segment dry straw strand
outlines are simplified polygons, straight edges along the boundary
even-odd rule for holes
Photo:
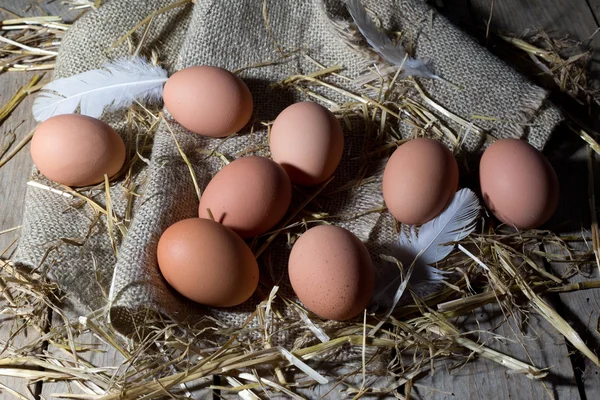
[[[219,320],[204,318],[198,325],[188,326],[148,314],[136,331],[135,341],[119,337],[110,326],[105,310],[98,310],[75,321],[64,320],[62,326],[45,329],[43,314],[50,308],[61,314],[59,288],[47,280],[41,267],[32,271],[16,269],[9,262],[1,261],[0,274],[3,296],[0,313],[16,315],[44,334],[21,349],[4,342],[7,356],[0,363],[4,374],[27,380],[56,379],[79,384],[85,394],[63,393],[60,397],[86,399],[131,399],[141,397],[180,396],[180,384],[195,381],[208,382],[213,374],[225,374],[227,382],[220,389],[255,397],[269,390],[291,398],[301,398],[294,390],[328,380],[334,387],[343,386],[345,394],[357,397],[370,393],[400,395],[398,389],[404,386],[404,395],[408,398],[417,375],[435,371],[437,361],[455,357],[464,360],[465,352],[485,358],[532,379],[542,379],[549,372],[496,351],[467,336],[451,323],[454,318],[467,315],[486,304],[498,303],[507,316],[527,311],[526,306],[532,306],[591,359],[589,350],[573,330],[539,297],[544,294],[599,288],[600,282],[588,280],[580,283],[568,283],[547,272],[534,261],[534,256],[544,257],[550,261],[571,264],[574,270],[593,260],[589,253],[571,252],[565,255],[525,250],[533,243],[554,243],[568,250],[567,240],[542,231],[526,231],[516,234],[491,229],[460,242],[460,250],[450,255],[442,268],[448,272],[463,271],[460,275],[432,294],[398,309],[384,321],[365,314],[361,320],[335,324],[320,319],[274,289],[241,327],[232,327]],[[457,147],[469,132],[486,133],[468,120],[450,113],[422,90],[415,81],[399,79],[399,70],[378,71],[377,79],[367,82],[358,90],[347,90],[334,82],[349,82],[340,65],[325,66],[313,60],[318,69],[309,74],[292,76],[279,83],[329,105],[342,122],[350,116],[361,118],[377,141],[356,161],[384,155],[403,143],[395,126],[399,121],[411,127],[417,135],[448,139]],[[146,160],[144,155],[150,148],[152,135],[161,123],[166,124],[191,175],[198,197],[200,192],[192,166],[163,115],[137,104],[129,111],[127,123],[136,139],[136,150],[120,177],[125,176],[129,206],[123,221],[116,217],[110,198],[110,182],[105,177],[106,207],[102,206],[77,189],[44,187],[58,195],[71,196],[92,208],[98,218],[106,216],[112,246],[117,251],[117,234],[126,235],[128,221],[133,217],[131,203],[145,188],[132,183],[132,171],[135,163]],[[11,53],[0,60],[4,70],[51,69],[61,40],[69,26],[56,16],[3,20],[4,37],[16,43],[2,42]],[[307,208],[318,203],[320,195],[329,196],[376,181],[372,177],[359,175],[351,182],[327,192],[328,182],[315,189],[292,215],[277,228],[261,239],[256,255],[268,260],[266,251],[277,236],[282,234],[295,235],[294,229],[338,219],[349,219],[365,214],[331,215]],[[76,343],[82,333],[91,333],[126,359],[109,366],[95,366],[82,360],[78,353],[85,351],[86,345]],[[315,369],[315,364],[349,348],[360,351],[360,364],[343,376]],[[584,55],[564,60],[549,52],[514,41],[544,64],[547,73],[556,75],[566,68],[573,68],[583,61]],[[287,350],[271,345],[272,333],[290,327],[300,327],[301,334],[293,348]],[[127,40],[137,29],[147,29],[155,16],[193,1],[181,0],[151,14],[118,40],[115,46]],[[371,361],[377,356],[391,350],[409,356],[409,361],[381,357],[385,365],[377,370],[371,370]],[[398,377],[395,384],[383,388],[369,388],[368,380],[381,374]],[[600,152],[593,131],[576,128],[577,134],[589,143],[593,151]],[[247,68],[258,68],[282,62],[302,52],[293,51],[274,61],[268,60]],[[97,1],[69,0],[74,7],[89,8],[99,5]],[[453,132],[433,112],[460,125],[461,132]],[[38,352],[44,342],[61,350],[61,355]],[[19,42],[18,32],[31,31],[36,39],[29,43]],[[220,152],[200,149],[198,153],[219,157],[225,165],[230,161]],[[346,101],[332,101],[328,93],[340,94]],[[578,82],[573,79],[559,81],[565,88]],[[411,88],[421,96],[412,100],[406,93]],[[22,145],[0,161],[0,166],[21,149]],[[24,93],[30,93],[38,88],[35,82]],[[288,315],[280,311],[286,306],[294,310]],[[49,47],[41,47],[46,40],[57,42]],[[366,334],[380,324],[373,337]],[[270,127],[269,122],[261,121],[255,125]],[[364,213],[385,211],[383,206]],[[349,380],[353,375],[359,378],[353,384]],[[257,332],[257,339],[248,339]],[[141,44],[131,50],[139,51]]]

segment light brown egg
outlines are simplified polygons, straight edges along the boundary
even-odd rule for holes
[[[556,209],[559,198],[559,188],[557,176],[551,165],[541,153],[527,142],[516,139],[501,139],[490,145],[483,155],[480,164],[480,184],[484,201],[489,210],[499,219],[503,222],[521,229],[529,229],[538,227],[548,220]]]
[[[126,153],[124,142],[111,126],[97,119],[77,114],[66,114],[52,117],[41,123],[36,130],[32,139],[30,151],[34,163],[39,171],[48,178],[58,183],[74,187],[92,185],[103,181],[105,173],[110,177],[118,173],[125,161]]]
[[[210,209],[215,220],[225,225],[244,238],[248,238],[264,233],[276,225],[286,213],[291,201],[292,191],[291,182],[284,169],[278,164],[271,160],[261,157],[251,156],[237,159],[219,171],[208,184],[201,197],[199,208],[199,217],[204,218],[209,218],[208,209]]]
[[[164,231],[158,243],[157,256],[160,270],[166,280],[177,292],[194,301],[206,305],[218,307],[229,307],[241,304],[253,294],[258,285],[259,273],[257,262],[251,250],[241,238],[228,228],[210,219],[192,218],[177,222]]]
[[[370,300],[374,287],[374,268],[368,251],[364,244],[351,232],[340,227],[325,225],[321,225],[310,229],[303,234],[293,246],[289,260],[289,276],[294,291],[298,297],[308,309],[322,318],[341,321],[351,319],[362,313]]]
[[[163,97],[166,108],[172,116],[180,125],[193,132],[204,136],[215,137],[224,137],[232,134],[242,129],[249,121],[253,111],[253,103],[251,94],[247,86],[239,77],[224,69],[212,66],[194,66],[179,71],[172,75],[166,82],[163,93]]]
[[[426,223],[438,215],[447,205],[458,188],[458,165],[452,153],[442,144],[436,140],[425,138],[411,140],[401,145],[392,155],[386,165],[383,177],[383,194],[385,202],[391,214],[400,222],[411,225]]]
[[[332,113],[324,107],[312,102],[301,102],[289,106],[278,115],[271,129],[269,143],[273,160],[281,164],[288,174],[292,182],[302,185],[315,185],[323,182],[329,178],[334,172],[341,160],[344,146],[344,136],[340,124]]]

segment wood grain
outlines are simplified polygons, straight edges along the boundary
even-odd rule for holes
[[[494,0],[490,28],[491,32],[504,32],[518,35],[538,29],[542,29],[553,37],[558,38],[568,37],[582,41],[588,39],[596,30],[598,26],[593,14],[586,0]],[[479,26],[486,26],[492,9],[492,0],[444,0],[443,13],[453,16],[459,16],[461,20]],[[600,37],[595,37],[594,42],[596,49],[600,44]],[[596,1],[595,7],[599,7],[600,2]]]
[[[509,375],[504,367],[486,360],[480,360],[450,371],[442,367],[432,376],[425,377],[417,382],[413,392],[420,398],[434,399],[527,398],[578,399],[580,395],[575,382],[575,375],[564,340],[543,321],[532,315],[525,331],[525,347],[536,367],[550,367],[557,374],[545,385],[528,379],[521,375]],[[521,34],[528,29],[541,28],[554,37],[568,36],[584,41],[596,31],[600,14],[600,0],[495,0],[491,23],[491,29]],[[0,231],[20,225],[22,216],[25,185],[32,166],[27,147],[0,170]],[[588,291],[558,295],[558,307],[576,326],[589,327],[593,334],[585,338],[596,347],[600,339],[594,331],[600,308],[600,293]],[[490,14],[491,0],[444,0],[444,13],[459,15],[462,20],[484,26]],[[17,140],[27,134],[34,125],[30,116],[32,98],[28,98],[19,107],[7,122],[0,127],[0,135],[18,126]],[[581,394],[588,399],[595,399],[600,388],[599,370],[579,361],[572,357],[575,367],[583,370]],[[4,103],[15,91],[29,80],[32,74],[26,73],[0,74],[0,104]],[[96,365],[117,365],[121,359],[95,337],[83,336],[80,340],[98,346],[102,352],[85,354]],[[39,13],[39,9],[27,5],[37,0],[0,0],[0,6],[22,15]],[[486,321],[477,328],[484,333],[496,327],[500,317],[498,310],[491,306],[477,312],[477,316]],[[491,346],[524,361],[529,361],[522,345],[510,343],[503,345],[497,343]],[[44,384],[40,392],[48,398],[52,393],[72,391],[82,393],[78,388],[57,384]],[[560,215],[554,221],[559,228],[564,221],[579,223],[584,227],[590,226],[584,215]],[[32,398],[27,385],[21,381],[0,378],[0,382]],[[59,1],[41,3],[41,7],[51,14],[65,11]],[[0,235],[0,251],[13,241],[18,232]],[[493,332],[508,336],[514,333],[505,323]],[[592,48],[600,48],[600,34],[593,37],[589,44]],[[195,398],[206,398],[211,395],[206,391],[193,392]],[[9,332],[3,324],[0,328],[0,338],[5,338]],[[572,197],[571,186],[563,191],[563,196]],[[573,207],[580,209],[588,204],[574,201]],[[31,331],[22,343],[33,338]],[[50,347],[49,351],[61,351]],[[3,399],[7,393],[0,392]],[[6,17],[0,11],[0,18]],[[575,163],[582,164],[576,158]]]
[[[0,169],[0,193],[2,193],[2,201],[0,205],[0,232],[21,225],[23,213],[26,188],[26,183],[33,165],[29,153],[29,145]],[[35,124],[30,115],[33,98],[29,95],[13,113],[11,117],[0,128],[0,136],[8,140],[11,131],[16,135],[15,144],[19,142],[34,128]],[[16,91],[27,83],[35,73],[26,73],[7,73],[0,75],[0,104],[5,104]],[[9,246],[17,238],[19,230],[0,235],[0,252]]]
[[[22,220],[26,188],[26,184],[33,165],[29,153],[28,145],[11,160],[0,169],[0,232],[20,225]],[[15,145],[35,127],[35,123],[31,116],[31,108],[33,101],[33,95],[25,99],[5,122],[0,127],[0,140],[7,138],[6,134],[11,131],[16,134]],[[72,18],[74,14],[69,12],[59,1],[31,6],[31,1],[15,0],[0,0],[0,6],[20,16],[36,15],[45,12],[51,15],[65,15]],[[25,85],[35,74],[31,72],[0,73],[0,104],[4,105],[18,89]],[[29,384],[24,380],[4,377],[0,377],[0,383],[31,399],[39,397],[42,390],[42,384]],[[27,328],[24,332],[15,338],[14,346],[23,346],[33,342],[39,337],[39,333],[31,328]],[[19,230],[0,235],[0,254],[18,238]],[[7,340],[10,336],[14,325],[12,321],[2,320],[0,327],[0,340]],[[12,397],[11,393],[0,389],[0,398],[5,399]],[[14,18],[14,15],[0,11],[0,19]],[[10,250],[2,256],[8,258],[11,252]],[[49,80],[51,75],[46,73],[45,80]],[[42,349],[32,349],[37,353]]]
[[[512,373],[505,367],[489,360],[478,359],[474,362],[463,365],[462,360],[447,362],[438,365],[433,375],[427,376],[416,382],[414,392],[418,399],[483,399],[487,398],[518,399],[579,399],[578,390],[568,353],[563,337],[550,327],[548,323],[533,312],[525,319],[506,318],[497,304],[491,304],[475,311],[470,317],[455,322],[463,331],[472,332],[471,338],[495,350],[542,369],[549,368],[552,374],[544,380],[531,380],[522,374]],[[493,340],[491,333],[508,339],[501,341]]]
[[[535,332],[539,332],[540,338],[527,341],[528,352],[537,367],[551,367],[551,371],[559,371],[544,386],[521,376],[508,375],[504,368],[488,361],[478,361],[455,370],[437,374],[419,381],[433,390],[417,386],[417,390],[421,398],[458,399],[505,398],[549,398],[566,399],[597,398],[597,369],[585,363],[577,368],[585,368],[583,375],[586,379],[578,378],[582,386],[579,390],[575,373],[564,338],[545,322],[537,318],[531,318],[529,331],[535,338]],[[490,32],[501,31],[520,34],[532,29],[543,29],[553,37],[561,38],[566,36],[583,41],[589,38],[598,28],[595,18],[585,0],[570,1],[552,0],[545,1],[527,0],[495,0],[490,26]],[[589,227],[589,219],[581,215],[567,215],[566,210],[585,210],[587,206],[586,180],[572,178],[586,166],[580,153],[571,160],[560,160],[561,183],[565,183],[561,195],[564,200],[559,211],[548,225],[567,234],[574,227]],[[444,11],[454,21],[468,27],[478,26],[480,35],[484,32],[490,15],[492,0],[444,0]],[[572,306],[588,317],[591,312],[599,309],[600,294],[596,293],[591,306],[583,303],[583,295],[587,300],[591,294],[569,293],[558,297],[557,309],[566,317],[573,314]],[[505,348],[494,347],[523,361],[527,361],[523,349],[509,343]],[[478,329],[487,330],[495,327],[499,316],[481,324]],[[496,333],[510,335],[514,333],[503,324]],[[588,44],[593,48],[600,48],[599,38],[595,36]],[[492,312],[497,314],[497,306],[489,306],[483,309]],[[575,136],[563,136],[564,140],[576,141]]]
[[[576,234],[583,232],[590,237],[590,211],[587,205],[588,195],[587,185],[588,179],[587,155],[584,148],[566,160],[555,165],[561,184],[568,195],[564,195],[561,200],[558,211],[554,219],[558,225],[580,226],[581,230],[570,232]],[[568,321],[570,325],[580,333],[584,341],[596,354],[600,353],[600,289],[558,294],[558,306],[562,316]],[[584,397],[588,399],[596,399],[600,390],[600,368],[575,350],[571,358]],[[582,268],[581,274],[576,274],[567,280],[571,283],[576,283],[588,280],[600,280],[600,272],[597,263],[591,263]],[[549,263],[551,270],[557,275],[573,275],[574,271],[571,266],[563,263]],[[583,241],[571,245],[575,248],[586,252],[591,250],[589,241]],[[600,170],[597,159],[594,168],[595,187],[600,188]],[[560,249],[549,246],[546,251],[559,253]]]
[[[83,350],[77,352],[77,359],[84,361],[78,365],[84,366],[86,362],[92,368],[106,368],[105,374],[107,383],[105,388],[109,388],[112,375],[122,373],[128,368],[127,359],[132,356],[121,354],[114,348],[89,331],[85,331],[77,336],[75,341],[77,346]],[[102,394],[102,392],[94,393],[92,385],[83,386],[78,382],[46,382],[41,389],[41,396],[48,399],[52,399],[61,394]],[[172,391],[177,394],[195,399],[212,399],[212,390],[208,387],[213,383],[211,379],[194,381],[176,386]],[[71,351],[53,344],[49,344],[47,352],[72,363],[75,361]],[[64,325],[63,319],[55,314],[53,318],[53,326],[58,327]],[[75,310],[74,314],[85,315],[85,310]]]

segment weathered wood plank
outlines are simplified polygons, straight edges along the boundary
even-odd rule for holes
[[[89,368],[107,368],[105,375],[110,379],[113,374],[119,374],[124,372],[128,356],[121,354],[114,348],[89,331],[76,336],[75,343],[81,351],[77,350],[77,358],[89,363]],[[102,390],[94,393],[95,386],[91,385],[84,387],[78,382],[46,382],[41,389],[41,397],[47,399],[56,399],[56,395],[68,393],[73,394],[103,394]],[[212,380],[202,380],[179,385],[175,387],[173,391],[180,395],[193,399],[212,399],[212,390],[208,387],[212,384]],[[65,360],[74,361],[71,350],[49,344],[47,352]],[[64,326],[64,320],[59,316],[53,315],[53,327],[59,327]],[[84,314],[83,310],[78,314]]]
[[[587,203],[588,197],[588,172],[586,151],[583,149],[556,167],[560,180],[566,193],[561,200],[557,214],[554,219],[557,223],[566,226],[572,227],[572,234],[579,235],[583,229],[586,236],[590,237],[590,211]],[[600,353],[600,289],[558,294],[561,314],[580,334],[585,342],[596,354]],[[578,352],[574,352],[571,358],[583,392],[588,400],[597,398],[600,391],[600,368]],[[572,283],[600,279],[600,272],[597,264],[591,263],[583,268],[582,273],[572,276],[568,281]],[[572,275],[574,272],[569,265],[562,263],[550,263],[550,267],[556,275]],[[594,167],[595,191],[597,197],[600,183],[600,171],[597,159]],[[591,251],[591,240],[574,243],[572,247],[585,251]],[[561,252],[555,247],[549,246],[547,252]]]
[[[0,169],[0,191],[2,198],[0,205],[0,232],[20,225],[22,220],[27,180],[33,165],[29,154],[28,146]],[[0,138],[4,139],[6,144],[10,137],[12,131],[15,135],[15,144],[21,141],[35,125],[30,117],[32,98],[27,98],[13,113],[11,117],[0,128]],[[6,73],[0,75],[0,104],[5,104],[18,89],[25,85],[36,74],[27,72],[28,73]],[[0,235],[0,253],[18,237],[19,230]]]
[[[494,28],[516,33],[532,27],[544,28],[549,34],[560,36],[567,34],[575,38],[586,39],[595,31],[597,25],[589,9],[584,7],[585,1],[550,0],[546,1],[516,0],[496,0],[492,22]],[[486,361],[479,361],[449,374],[439,370],[430,386],[436,388],[437,392],[425,392],[422,386],[417,388],[424,398],[451,398],[443,392],[454,392],[453,398],[480,398],[484,396],[495,398],[542,398],[548,394],[542,386],[523,377],[506,374],[504,369]],[[25,182],[32,167],[27,149],[0,170],[0,231],[18,225],[21,219]],[[551,391],[560,399],[578,398],[569,374],[569,366],[565,359],[565,348],[558,338],[558,347],[548,347],[546,342],[539,344],[532,330],[530,353],[538,367],[551,366],[557,370],[567,372],[561,382],[551,383]],[[467,3],[471,3],[470,16],[482,22],[487,21],[491,0],[444,0],[447,9],[452,7],[466,9]],[[0,75],[0,103],[4,102],[14,91],[29,79],[24,75]],[[29,114],[32,99],[28,99],[15,113],[10,122],[4,125],[3,130],[19,119],[29,120],[29,126],[23,125],[18,132],[21,137],[27,133],[32,126]],[[598,302],[589,307],[583,299],[571,300],[578,292],[559,296],[568,304],[574,307],[573,314],[580,310],[582,318],[586,321],[584,313],[600,309]],[[24,0],[0,0],[0,6],[22,14],[27,10]],[[522,357],[522,347],[511,345],[497,349],[511,353],[526,362],[526,357]],[[104,353],[105,360],[94,358],[94,364],[113,363],[115,356]],[[535,320],[531,325],[542,335],[546,335],[547,327]],[[3,234],[0,238],[0,249],[12,241],[12,237]],[[57,387],[44,387],[43,394],[65,390]],[[600,5],[598,0],[589,0],[591,7],[598,12]],[[61,4],[56,1],[42,6],[57,7]],[[596,392],[590,390],[587,399],[595,398]],[[490,321],[487,326],[482,325],[481,330],[495,326]],[[586,377],[586,385],[594,378],[593,372],[591,377]],[[12,194],[16,187],[21,192]],[[0,336],[5,334],[0,330]]]
[[[474,363],[448,373],[442,373],[421,381],[436,390],[432,392],[416,387],[423,398],[546,398],[571,399],[580,397],[573,370],[564,339],[544,321],[536,317],[531,323],[530,333],[535,336],[536,330],[540,335],[539,339],[527,341],[530,355],[537,367],[549,367],[560,375],[549,378],[545,387],[538,385],[521,376],[508,376],[503,368],[487,361]],[[490,26],[490,32],[500,31],[521,34],[530,29],[540,28],[552,36],[559,38],[567,36],[583,41],[589,38],[597,29],[597,23],[585,0],[567,2],[559,0],[540,1],[516,0],[495,0]],[[490,14],[492,0],[452,1],[444,0],[444,12],[450,14],[454,21],[465,25],[478,26],[484,33]],[[558,229],[570,229],[574,226],[581,226],[581,216],[573,218],[563,218],[560,214],[550,222],[552,226]],[[512,343],[502,347],[494,346],[497,350],[510,354],[524,361],[528,361],[522,349]],[[566,294],[559,297],[557,306],[560,311],[566,310],[560,304],[561,300],[571,306],[577,307],[580,311],[589,313],[592,308],[580,302],[571,303]],[[597,387],[591,384],[592,378],[588,378],[582,389],[589,398],[597,398]],[[586,198],[579,197],[572,206],[585,209],[587,205]],[[495,326],[495,321],[489,321],[480,325],[479,329],[486,330]],[[573,187],[568,186],[562,192],[563,197],[572,196]],[[513,332],[503,326],[495,333],[506,334],[510,337]],[[572,169],[564,175],[563,180],[569,180],[576,171]],[[597,49],[600,43],[596,37],[589,44]],[[575,184],[579,190],[586,188],[586,184]],[[539,359],[544,353],[547,358]],[[595,396],[588,395],[595,391]]]
[[[27,146],[0,169],[0,232],[20,225],[23,216],[26,187],[26,183],[33,165],[29,153]],[[31,117],[31,108],[33,101],[33,96],[26,98],[7,120],[0,127],[0,143],[8,139],[7,132],[15,132],[15,144],[21,141],[34,127],[35,123]],[[50,15],[67,15],[71,19],[76,13],[68,13],[66,7],[58,1],[46,3],[42,3],[35,1],[11,0],[0,0],[0,6],[20,16],[39,15],[45,11]],[[11,97],[36,74],[32,72],[11,72],[0,74],[0,104],[4,105]],[[23,379],[16,379],[5,377],[0,377],[0,382],[9,388],[31,399],[40,394],[43,385],[29,384]],[[29,326],[19,335],[15,339],[13,343],[16,347],[24,346],[35,341],[39,338],[39,332]],[[18,230],[0,235],[0,254],[18,237],[19,231]],[[2,319],[0,327],[0,340],[6,341],[11,335],[14,324],[10,321]],[[10,392],[0,388],[0,398],[7,399],[14,396]],[[0,19],[11,18],[15,16],[0,10]],[[45,79],[49,79],[51,74],[46,74]],[[11,255],[9,250],[3,257]],[[31,349],[36,353],[42,349]]]
[[[449,362],[438,365],[434,373],[417,381],[413,390],[419,399],[482,399],[486,398],[519,399],[578,399],[579,395],[567,349],[563,338],[540,317],[532,313],[525,322],[511,318],[507,320],[497,305],[489,305],[475,311],[473,315],[466,319],[457,323],[463,331],[473,331],[472,337],[486,346],[539,368],[549,368],[552,374],[543,380],[532,380],[521,374],[511,372],[503,366],[488,360],[480,359],[465,365],[460,362]],[[509,339],[502,342],[493,339],[491,333]]]
[[[518,35],[537,29],[542,29],[552,37],[559,38],[567,36],[573,39],[583,41],[588,39],[596,30],[598,26],[593,14],[585,0],[534,0],[494,0],[490,28],[490,32],[501,31]],[[463,21],[470,19],[469,23],[486,27],[492,8],[492,0],[443,0],[444,7],[443,12],[452,15],[459,15]],[[600,44],[600,37],[595,37],[594,42],[595,48]],[[594,7],[599,7],[597,1]]]
[[[0,320],[0,346],[4,351],[0,354],[0,358],[8,357],[12,352],[29,345],[37,344],[40,337],[39,331],[29,326],[22,326],[27,322],[10,317],[2,317]],[[0,398],[4,399],[8,399],[13,397],[11,390],[22,395],[26,398],[31,399],[40,392],[42,386],[35,383],[31,383],[24,379],[8,377],[9,376],[0,376]],[[30,352],[36,353],[41,350],[39,346],[33,346]]]
[[[600,1],[598,0],[587,0],[587,2],[593,14],[594,18],[596,21],[596,23],[600,25]]]

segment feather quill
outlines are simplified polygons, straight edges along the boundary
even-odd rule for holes
[[[421,272],[415,291],[425,293],[428,287],[443,279],[443,272],[435,268],[436,264],[444,260],[454,249],[454,243],[465,238],[475,230],[480,211],[480,204],[477,195],[469,189],[464,188],[457,192],[450,203],[442,213],[419,228],[412,226],[408,233],[402,232],[399,237],[399,245],[396,258],[405,266],[409,268],[404,280],[391,294],[389,291],[401,276],[397,274],[395,278],[384,280],[386,287],[378,292],[373,299],[374,305],[380,308],[384,305],[387,309],[386,317],[370,332],[375,333],[397,306],[411,276],[415,277],[417,271]]]
[[[159,100],[162,96],[162,88],[168,77],[167,71],[159,66],[153,65],[144,58],[139,57],[121,59],[105,64],[102,69],[92,70],[66,78],[54,80],[44,87],[42,92],[34,102],[32,111],[35,119],[40,122],[56,115],[73,113],[80,105],[80,114],[99,118],[105,109],[114,110],[129,107],[136,101],[145,102]]]
[[[384,59],[391,64],[402,67],[404,75],[437,79],[442,79],[432,71],[430,65],[422,60],[410,57],[404,47],[400,44],[395,45],[389,37],[375,25],[375,23],[370,19],[366,10],[360,0],[347,0],[346,5],[348,10],[358,29],[369,44]]]

